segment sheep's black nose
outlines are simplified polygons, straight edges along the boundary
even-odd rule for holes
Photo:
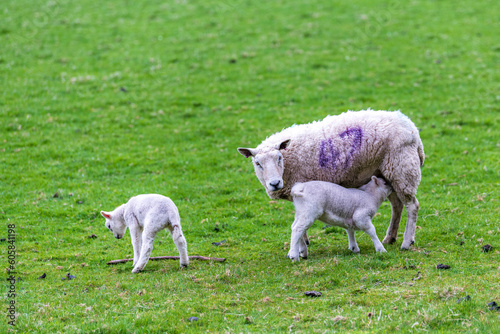
[[[280,189],[281,180],[273,180],[275,181],[271,181],[269,184],[273,189],[274,190]]]

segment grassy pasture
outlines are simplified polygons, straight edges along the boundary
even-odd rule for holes
[[[63,333],[314,332],[498,332],[500,312],[489,311],[487,303],[500,300],[500,129],[500,7],[496,0],[464,1],[295,1],[135,1],[5,0],[0,6],[0,238],[8,238],[8,225],[15,225],[16,268],[15,299],[9,297],[10,282],[1,285],[2,309],[0,332]],[[368,236],[357,232],[361,254],[353,255],[348,249],[345,231],[316,224],[311,229],[310,259],[293,264],[285,258],[293,215],[292,203],[270,201],[253,172],[252,164],[236,152],[238,146],[254,147],[267,136],[293,124],[318,120],[329,114],[366,108],[403,111],[421,131],[426,157],[419,194],[420,207],[416,243],[410,252],[399,251],[406,219],[402,221],[397,243],[386,246],[388,254],[376,254]],[[181,270],[177,261],[150,261],[144,272],[133,276],[131,263],[107,266],[106,261],[133,256],[129,236],[117,241],[105,227],[99,210],[110,210],[139,193],[161,193],[173,199],[179,209],[189,254],[228,258],[226,264],[192,261],[188,269]],[[178,255],[167,232],[158,235],[152,256]],[[385,202],[374,222],[381,239],[390,220],[390,205]],[[0,240],[0,268],[7,279],[9,242]],[[16,327],[9,325],[7,308],[14,299],[17,314]],[[318,299],[303,296],[308,289],[322,292]],[[435,269],[440,263],[452,266],[448,271]],[[480,250],[488,243],[494,248],[486,254]],[[76,279],[63,280],[68,272]],[[470,300],[456,302],[469,294]]]

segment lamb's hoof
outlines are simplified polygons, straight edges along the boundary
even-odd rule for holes
[[[376,249],[376,252],[381,253],[386,253],[387,252],[385,248],[380,248],[382,249]]]
[[[300,255],[300,259],[301,258],[305,260],[309,259],[308,258],[307,254],[306,256]]]
[[[350,250],[354,253],[359,253],[360,251],[359,247],[351,247]]]
[[[142,270],[134,268],[132,271],[132,273],[138,273]]]
[[[383,243],[386,244],[392,244],[396,242],[396,238],[395,237],[387,236],[383,239]]]
[[[186,268],[188,268],[188,264],[181,264],[180,267],[181,265],[181,269]]]

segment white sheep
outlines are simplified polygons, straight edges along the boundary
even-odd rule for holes
[[[125,204],[123,204],[111,212],[101,211],[101,215],[106,219],[105,226],[114,234],[115,238],[120,239],[123,237],[128,226],[130,232],[134,255],[133,268],[132,273],[136,273],[143,270],[149,259],[153,246],[153,242],[157,233],[166,228],[170,231],[174,242],[179,253],[181,267],[187,267],[189,263],[186,240],[182,233],[178,209],[170,198],[161,195],[153,194],[144,194],[133,197]]]
[[[350,250],[356,253],[360,251],[355,238],[355,230],[361,230],[367,233],[373,241],[376,252],[387,252],[378,238],[371,220],[382,203],[393,190],[383,179],[372,176],[371,181],[357,189],[353,188],[348,189],[329,182],[317,181],[311,181],[304,183],[296,183],[291,191],[295,208],[295,219],[292,226],[290,249],[288,256],[292,261],[298,261],[300,256],[307,259],[308,253],[307,246],[304,240],[303,235],[316,219],[330,225],[345,228],[347,232]]]
[[[295,183],[317,180],[335,183],[345,187],[356,188],[368,182],[372,175],[382,176],[391,183],[394,191],[389,197],[393,214],[383,243],[395,243],[404,204],[407,212],[407,224],[401,249],[409,249],[414,242],[415,231],[419,205],[416,194],[421,178],[420,168],[423,164],[425,156],[422,143],[417,129],[411,120],[400,112],[364,110],[357,112],[347,112],[337,116],[328,116],[321,121],[289,127],[269,137],[255,148],[237,148],[243,156],[252,158],[256,174],[270,198],[292,200],[290,192]]]

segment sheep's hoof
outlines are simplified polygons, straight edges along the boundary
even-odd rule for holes
[[[181,268],[187,268],[188,266],[188,264],[181,264]]]
[[[142,270],[134,268],[132,271],[132,273],[138,273]]]
[[[408,242],[406,240],[404,241],[403,242],[401,246],[401,250],[409,250],[411,249],[411,245],[415,244],[414,243],[414,240],[412,240]]]
[[[301,258],[305,260],[309,258],[308,257],[306,254],[306,256],[300,255]]]
[[[383,239],[383,243],[386,244],[392,244],[396,242],[396,238],[391,236],[387,236]]]

